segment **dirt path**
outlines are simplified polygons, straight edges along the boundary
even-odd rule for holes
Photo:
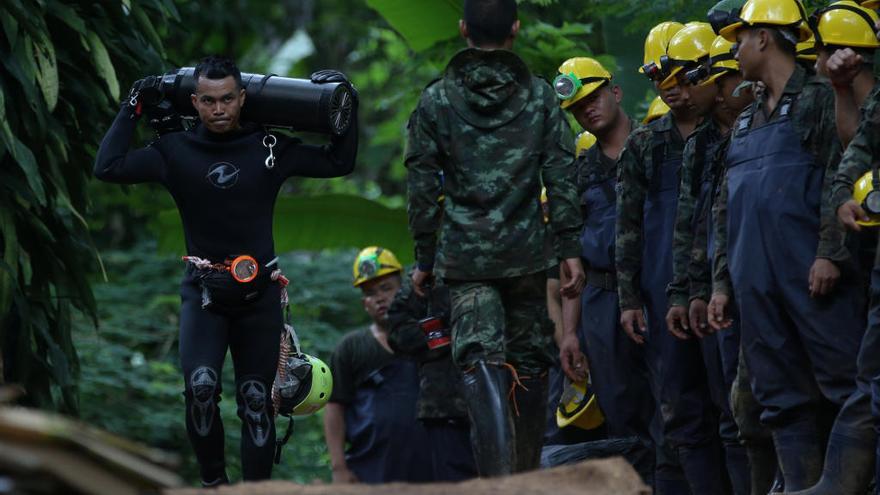
[[[623,458],[590,461],[501,478],[473,480],[459,483],[417,484],[398,483],[382,485],[300,485],[288,482],[276,481],[242,484],[211,490],[188,489],[166,490],[165,495],[325,495],[540,495],[649,495],[650,491],[640,480],[637,474]]]

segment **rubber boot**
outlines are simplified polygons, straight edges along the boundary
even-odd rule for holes
[[[768,493],[770,495],[782,495],[785,490],[785,484],[781,469],[777,468],[776,474],[774,478],[771,486]]]
[[[864,495],[873,476],[875,448],[873,442],[861,440],[838,434],[832,433],[829,439],[828,449],[824,468],[821,479],[815,486],[805,490],[793,492],[785,492],[793,495]]]
[[[225,472],[221,476],[211,481],[207,481],[203,480],[201,482],[201,488],[216,488],[223,485],[228,485],[229,481],[228,477]]]
[[[779,463],[783,476],[786,490],[791,491],[803,490],[812,486],[819,481],[822,471],[823,458],[820,446],[820,438],[814,422],[809,420],[803,420],[795,423],[773,428],[772,433]]]
[[[721,448],[715,441],[704,445],[691,447],[678,447],[680,461],[692,493],[702,495],[729,495],[729,488],[724,486],[721,465]]]
[[[757,495],[763,495],[771,493],[776,478],[779,473],[776,453],[774,448],[772,442],[762,442],[760,443],[751,443],[746,448],[750,470],[750,483],[751,489],[750,493]]]
[[[751,493],[761,493],[759,492],[750,492],[750,474],[748,456],[744,446],[738,444],[734,445],[727,445],[724,449],[726,466],[732,489],[733,495],[748,495]]]
[[[515,472],[522,472],[537,469],[540,465],[541,453],[546,425],[548,382],[547,375],[540,377],[519,377],[522,387],[516,386],[513,398],[515,404],[513,408],[516,444],[516,463]]]
[[[511,474],[515,466],[515,436],[513,423],[509,409],[508,394],[511,383],[511,375],[507,368],[489,364],[484,361],[478,361],[473,368],[463,374],[463,388],[471,424],[471,442],[478,472],[481,477],[501,476]]]

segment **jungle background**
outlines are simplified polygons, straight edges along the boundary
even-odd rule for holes
[[[390,247],[405,263],[413,261],[406,225],[404,149],[405,123],[423,87],[440,74],[447,60],[464,45],[456,30],[461,7],[458,0],[238,0],[226,2],[196,2],[180,0],[5,0],[0,15],[0,247],[0,332],[2,383],[23,385],[22,404],[69,414],[110,431],[180,455],[180,473],[194,484],[198,479],[194,458],[186,440],[177,350],[178,289],[183,242],[171,196],[153,184],[124,187],[97,182],[91,175],[95,151],[130,85],[136,79],[194,63],[207,53],[233,55],[243,71],[303,78],[321,68],[337,68],[349,75],[361,94],[360,146],[355,173],[339,180],[288,180],[276,207],[276,244],[289,279],[294,322],[308,352],[327,359],[340,336],[367,323],[358,292],[351,286],[351,264],[358,247],[374,244]],[[520,0],[521,34],[514,47],[536,73],[552,80],[561,61],[573,56],[595,56],[612,69],[624,90],[626,111],[641,119],[654,92],[638,73],[645,33],[660,20],[702,20],[714,2],[703,0]],[[319,415],[296,421],[294,435],[272,477],[297,481],[328,480],[330,475]],[[238,425],[232,393],[221,404],[227,435],[227,458],[231,479],[238,480]],[[231,391],[231,362],[227,358],[223,389]],[[143,125],[142,143],[152,136]]]

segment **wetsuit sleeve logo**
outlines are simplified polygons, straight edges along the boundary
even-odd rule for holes
[[[211,165],[205,178],[214,186],[221,189],[228,189],[235,185],[237,182],[240,170],[234,165],[228,162],[219,162]]]

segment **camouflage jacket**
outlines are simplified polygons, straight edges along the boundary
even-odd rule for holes
[[[852,198],[854,185],[860,177],[871,170],[872,164],[880,162],[880,83],[878,83],[861,108],[861,118],[857,132],[845,151],[836,175],[832,181],[831,203],[835,211],[843,204]]]
[[[680,184],[673,240],[673,278],[667,288],[668,306],[688,306],[691,298],[708,299],[711,274],[707,258],[707,246],[708,238],[706,234],[707,206],[711,206],[711,200],[702,206],[698,204],[704,179],[709,178],[715,173],[715,156],[719,145],[724,139],[716,121],[710,118],[700,125],[688,139],[684,148],[680,170]]]
[[[448,65],[442,78],[426,87],[408,123],[408,137],[406,154],[409,226],[415,241],[416,260],[422,268],[433,267],[438,275],[451,279],[470,280],[511,277],[542,271],[556,264],[556,258],[574,258],[580,254],[579,232],[582,222],[578,204],[574,160],[574,138],[550,85],[531,74],[523,62],[511,51],[468,48],[456,54]],[[550,229],[544,228],[540,200],[541,182],[546,186],[550,212]],[[441,206],[436,199],[442,194],[446,197]]]
[[[846,245],[846,235],[836,216],[836,209],[832,204],[831,184],[836,175],[841,156],[841,148],[836,128],[833,90],[818,76],[809,74],[798,64],[783,91],[783,96],[790,96],[795,98],[790,115],[791,121],[802,138],[802,144],[805,150],[816,158],[818,164],[824,167],[825,171],[820,212],[819,241],[816,258],[828,258],[839,265],[852,261],[852,256]],[[716,253],[713,263],[713,292],[732,295],[727,256],[727,177],[725,172],[722,179],[713,209]],[[752,115],[751,129],[779,118],[779,104],[771,115],[765,116],[767,94],[761,94],[739,117],[732,128],[735,134],[745,117]]]
[[[450,313],[449,289],[443,285],[434,286],[430,296],[431,302],[430,308],[426,299],[419,298],[412,289],[412,284],[409,277],[404,277],[403,285],[388,310],[389,335],[388,342],[396,354],[418,361],[420,389],[417,404],[417,415],[419,419],[463,418],[467,416],[466,407],[461,389],[461,372],[452,360],[449,346],[429,351],[425,335],[418,322],[428,316],[435,316],[443,319],[449,329]]]
[[[618,166],[616,244],[616,266],[620,307],[622,310],[643,308],[643,301],[640,285],[640,274],[642,269],[644,205],[655,167],[662,166],[654,163],[655,147],[659,144],[664,146],[664,153],[681,153],[685,144],[676,127],[672,113],[667,114],[632,132],[628,138],[619,160]]]

